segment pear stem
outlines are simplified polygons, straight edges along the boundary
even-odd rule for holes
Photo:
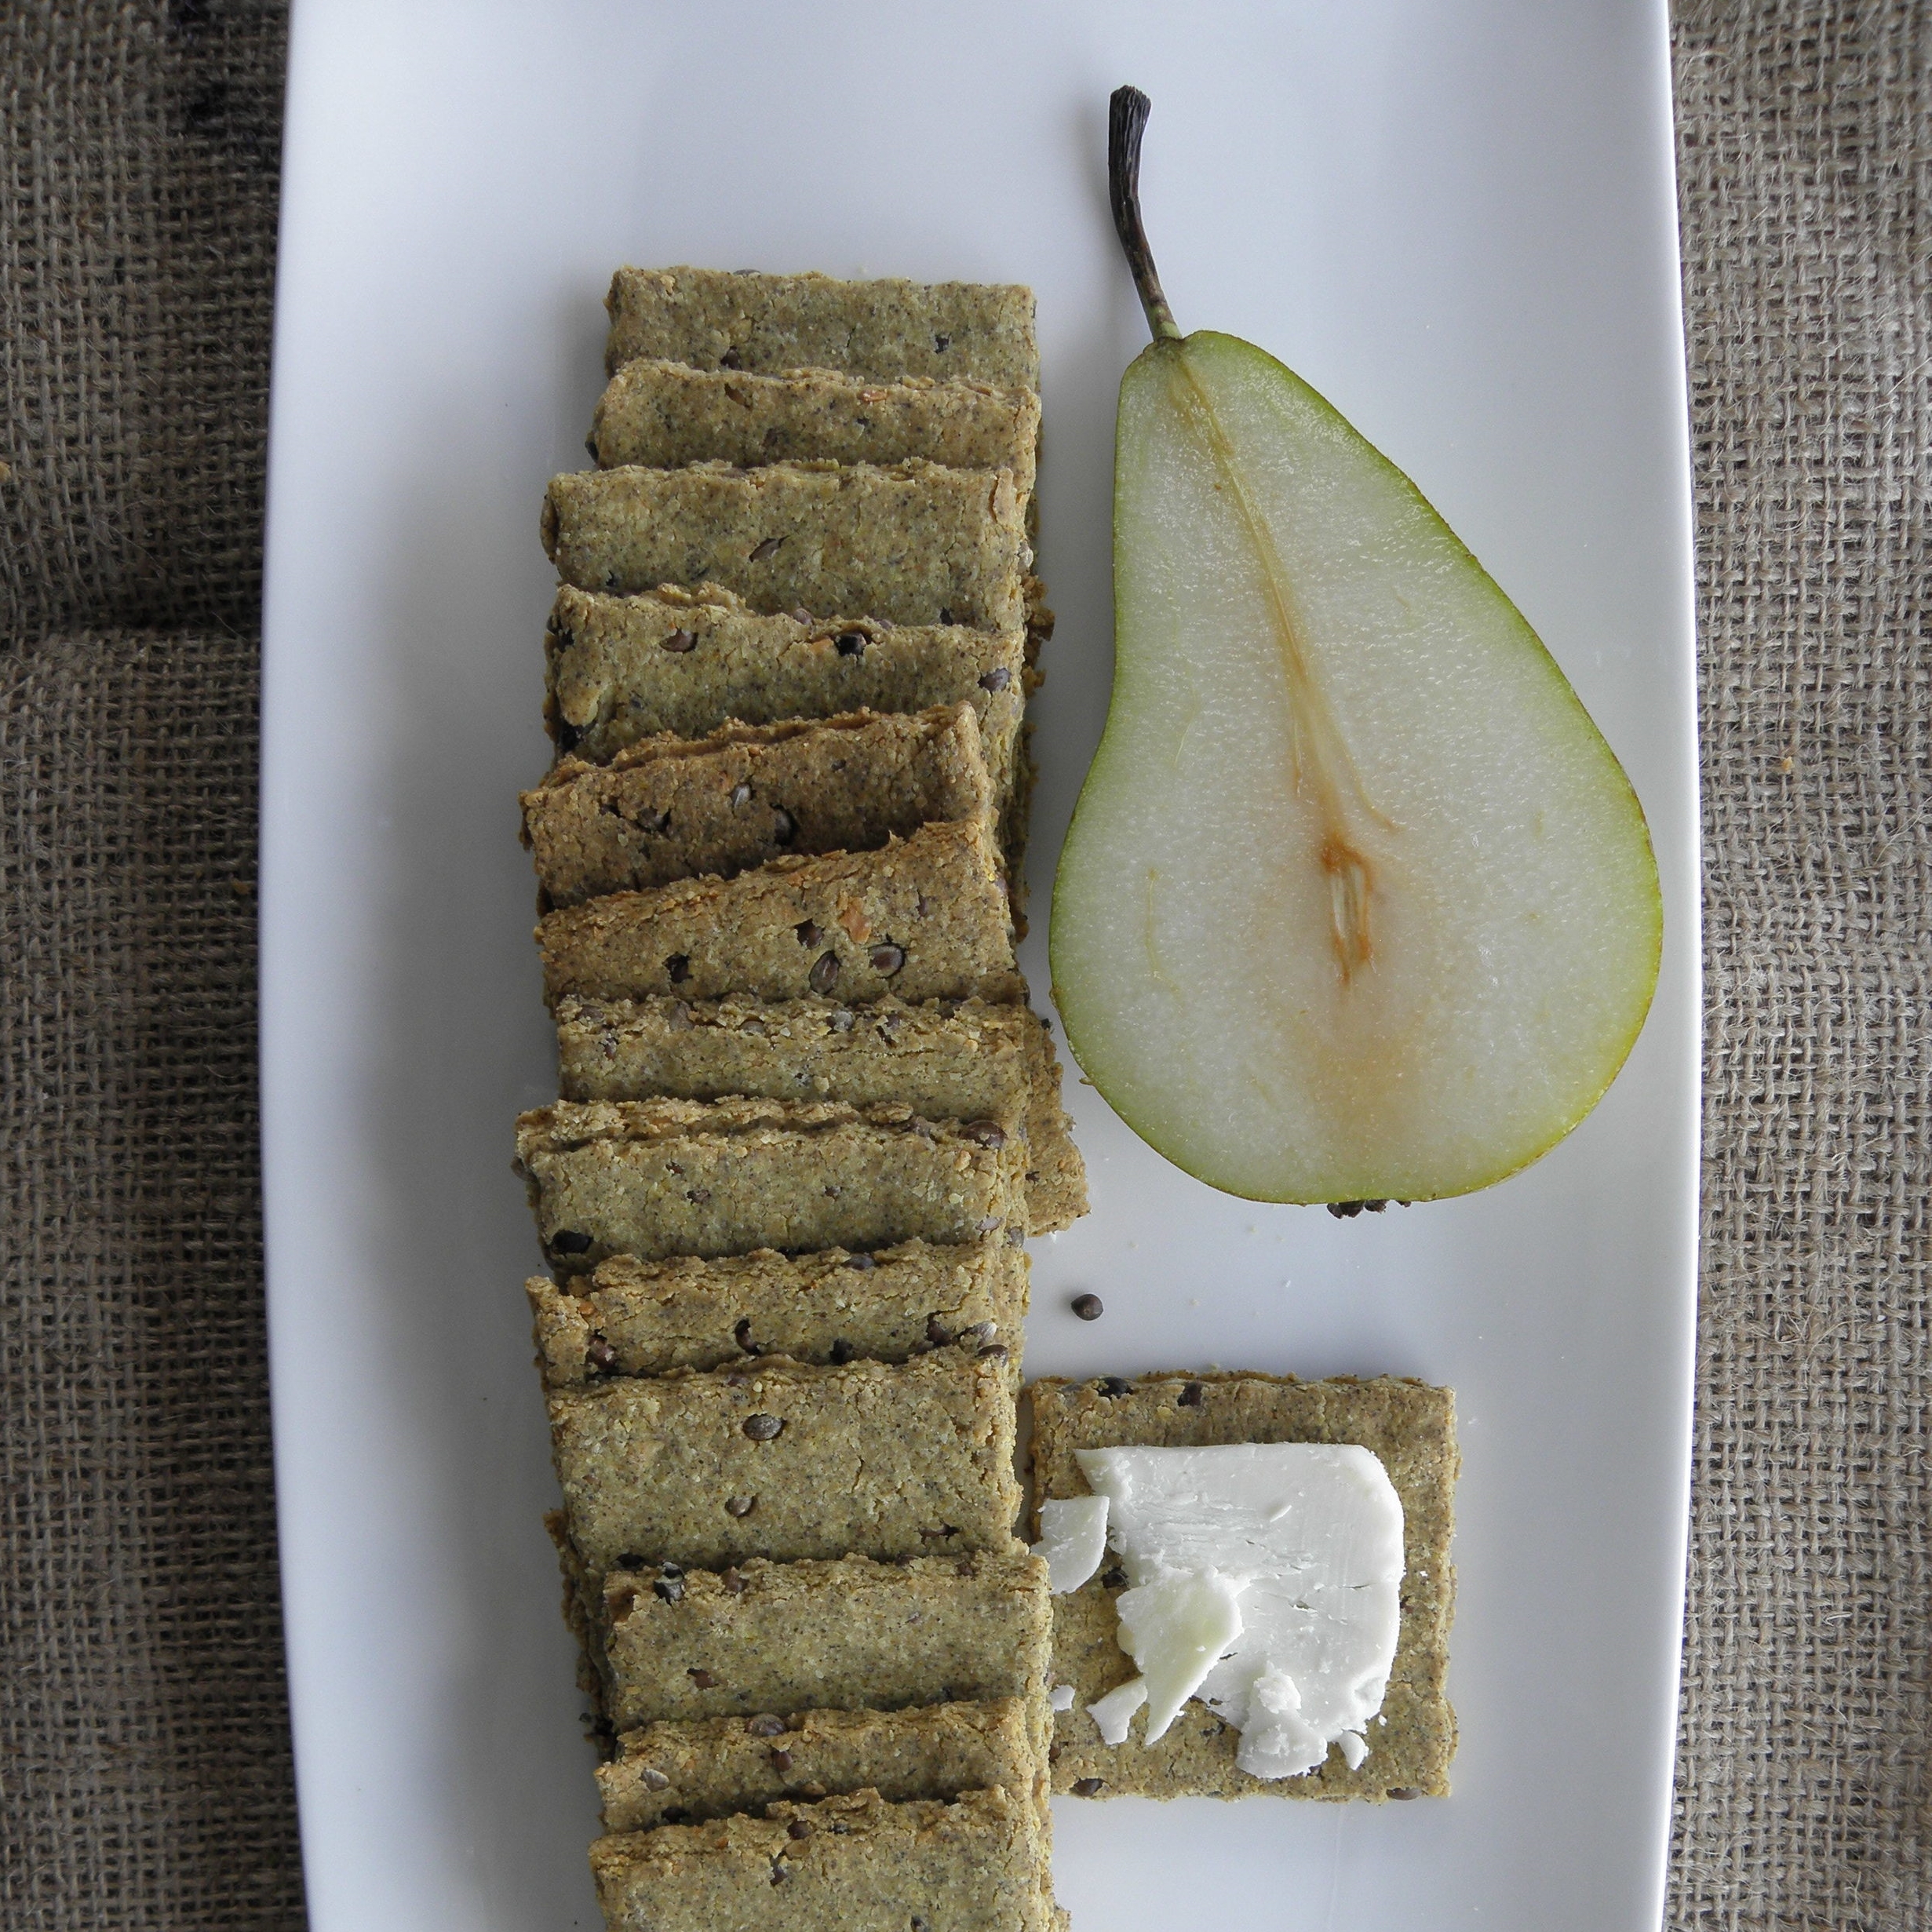
[[[1110,96],[1108,153],[1110,198],[1115,226],[1152,333],[1156,341],[1183,339],[1162,290],[1143,225],[1139,202],[1139,181],[1141,145],[1151,104],[1147,95],[1132,86],[1122,86]]]

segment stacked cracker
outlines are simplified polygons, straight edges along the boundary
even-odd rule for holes
[[[607,1831],[591,1858],[611,1926],[736,1923],[783,1885],[788,1923],[1046,1927],[1055,1921],[1045,1865],[1049,1610],[1044,1566],[1015,1540],[1015,1409],[1029,1234],[1063,1227],[1086,1205],[1048,1033],[1028,1006],[1012,950],[1028,786],[1023,706],[1049,618],[1029,569],[1038,407],[1030,295],[1022,289],[625,269],[611,291],[610,381],[589,440],[598,469],[552,480],[541,530],[563,579],[549,629],[547,713],[558,762],[523,803],[540,881],[545,990],[558,1023],[563,1098],[519,1121],[519,1154],[554,1278],[529,1285],[564,1507],[552,1523],[609,1760],[600,1770]]]

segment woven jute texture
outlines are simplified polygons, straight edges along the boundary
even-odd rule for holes
[[[288,1928],[303,1919],[281,1657],[264,1372],[254,1045],[254,850],[261,516],[284,27],[279,8],[220,4],[34,5],[9,0],[0,27],[0,1924],[10,1932],[72,1928]]]
[[[1932,1098],[1925,1042],[1931,982],[1932,534],[1926,522],[1932,412],[1932,15],[1923,5],[1686,9],[1678,23],[1679,144],[1700,523],[1708,1036],[1701,1365],[1673,1917],[1682,1926],[1923,1929],[1932,1918],[1926,1868],[1932,1825],[1932,1544],[1927,1426],[1932,1405],[1928,1225]]]
[[[66,3],[0,7],[5,174],[0,208],[0,1063],[5,1080],[0,1448],[0,1925],[17,1929],[287,1927],[302,1918],[281,1672],[263,1375],[251,973],[258,536],[283,20],[270,5]],[[1927,1924],[1932,1548],[1924,1427],[1932,1402],[1928,1318],[1928,798],[1932,796],[1932,545],[1924,501],[1932,400],[1932,20],[1920,6],[1683,6],[1677,24],[1679,146],[1700,524],[1708,970],[1704,1256],[1697,1464],[1671,1923],[1674,1927],[1902,1932]]]

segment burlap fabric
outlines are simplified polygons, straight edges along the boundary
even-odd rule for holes
[[[266,3],[0,6],[6,177],[0,189],[0,378],[9,478],[0,483],[0,1066],[5,1066],[4,1354],[0,1356],[0,1923],[11,1929],[283,1927],[301,1918],[279,1655],[261,1344],[251,957],[258,536],[283,20]],[[1814,4],[1682,8],[1678,28],[1679,137],[1701,536],[1708,990],[1705,1250],[1697,1475],[1671,1925],[1897,1932],[1927,1924],[1932,1576],[1925,1421],[1932,1399],[1927,1287],[1928,798],[1932,798],[1932,550],[1924,504],[1932,407],[1932,17],[1912,4]]]
[[[1921,5],[1854,3],[1824,7],[1686,7],[1678,31],[1679,144],[1699,512],[1708,1034],[1701,1369],[1673,1916],[1682,1926],[1923,1929],[1931,1918],[1932,1532],[1927,1488],[1932,1330],[1927,1306],[1932,1103],[1925,1039],[1932,976],[1932,532],[1927,525],[1928,436],[1932,434],[1932,13]]]
[[[254,1055],[253,886],[261,520],[284,28],[279,6],[5,2],[0,26],[0,1925],[13,1932],[60,1928],[286,1928],[303,1918],[280,1651],[264,1372]]]

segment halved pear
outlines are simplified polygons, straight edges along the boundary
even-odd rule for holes
[[[1214,1187],[1254,1199],[1310,1202],[1443,1197],[1485,1186],[1533,1161],[1578,1124],[1606,1090],[1640,1031],[1659,970],[1662,903],[1643,812],[1617,760],[1531,627],[1405,476],[1281,363],[1238,337],[1175,328],[1146,255],[1133,191],[1141,122],[1116,96],[1115,209],[1157,336],[1123,377],[1117,428],[1114,512],[1116,670],[1110,715],[1060,859],[1050,930],[1054,990],[1073,1055],[1110,1103],[1158,1151]]]

